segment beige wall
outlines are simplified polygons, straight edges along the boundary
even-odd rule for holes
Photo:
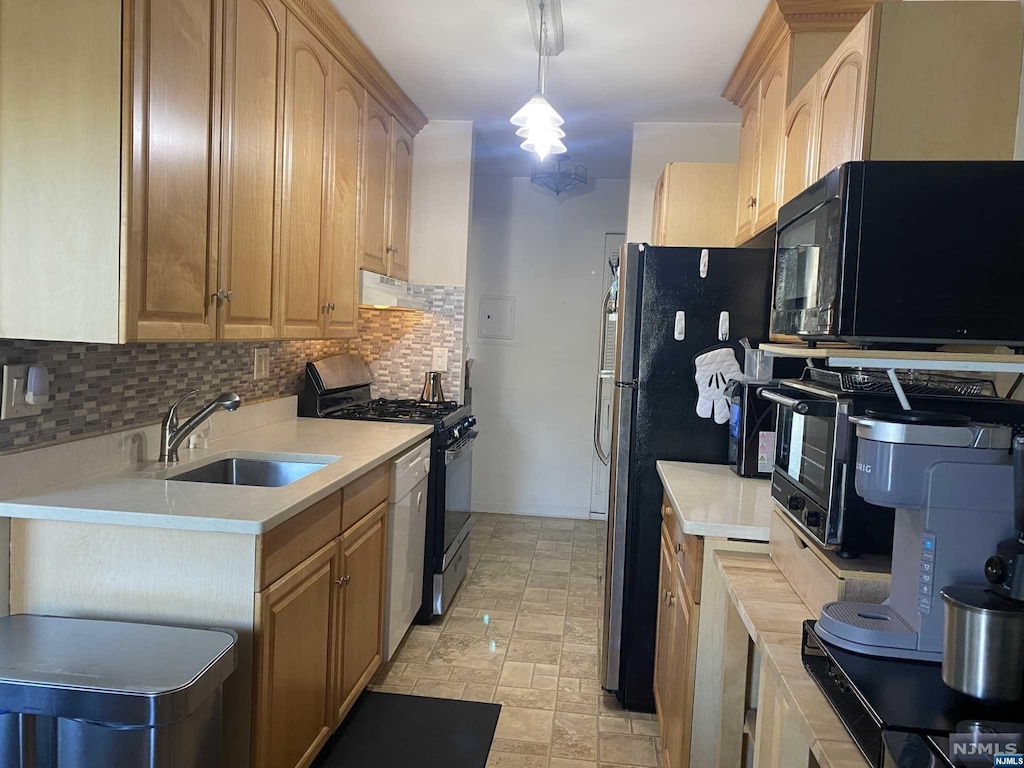
[[[432,121],[416,136],[414,145],[410,245],[410,283],[455,286],[465,286],[472,193],[473,141],[473,124],[469,121]]]
[[[650,239],[653,213],[654,187],[666,163],[677,161],[712,162],[737,162],[739,149],[738,111],[736,124],[702,123],[634,123],[628,199],[626,238],[628,242],[645,242]]]

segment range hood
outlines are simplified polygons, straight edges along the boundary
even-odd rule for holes
[[[411,297],[408,291],[408,283],[361,269],[360,274],[360,291],[359,306],[380,309],[405,310],[425,310],[429,307],[425,301]]]

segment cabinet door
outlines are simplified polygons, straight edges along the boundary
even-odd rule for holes
[[[144,0],[135,5],[132,40],[132,107],[133,135],[129,229],[127,337],[138,339],[174,339],[207,340],[215,337],[216,311],[211,288],[216,279],[216,240],[213,189],[217,189],[219,138],[220,42],[221,0]]]
[[[357,320],[357,295],[360,139],[363,126],[365,91],[339,61],[331,59],[330,101],[332,134],[329,143],[329,195],[327,211],[328,241],[327,256],[324,260],[322,283],[324,287],[323,304],[327,305],[325,335],[329,338],[350,338],[356,336]]]
[[[281,335],[286,338],[316,338],[321,336],[323,309],[320,286],[321,265],[325,252],[325,234],[324,215],[328,190],[326,170],[327,148],[332,115],[328,107],[331,56],[324,47],[293,14],[288,13],[284,142],[284,183],[282,213],[282,256]]]
[[[389,218],[387,189],[391,171],[391,158],[393,142],[391,117],[371,95],[367,94],[365,111],[363,169],[363,201],[359,242],[361,250],[360,265],[363,269],[385,275],[387,271],[388,222]]]
[[[280,232],[278,215],[281,197],[281,153],[283,146],[286,11],[282,0],[225,0],[224,106],[222,157],[219,280],[215,288],[230,292],[230,300],[219,301],[220,337],[225,339],[272,338],[277,334],[276,293],[279,278]]]
[[[664,747],[666,734],[666,726],[671,714],[671,698],[673,691],[669,673],[671,658],[671,614],[668,603],[668,598],[672,585],[672,567],[673,559],[669,533],[663,524],[660,551],[659,589],[655,657],[654,696],[660,731]]]
[[[867,107],[867,56],[873,12],[868,12],[820,70],[818,147],[818,178],[844,162],[863,159],[865,143],[865,122]]]
[[[756,234],[775,224],[781,191],[781,177],[782,141],[788,90],[788,75],[790,46],[788,40],[774,56],[760,85],[757,179],[754,196],[756,201],[754,232]]]
[[[337,543],[332,541],[257,596],[256,667],[254,734],[254,765],[258,768],[293,768],[307,765],[323,745],[335,725],[332,709],[331,684],[334,660],[332,650],[337,571]]]
[[[817,139],[816,135],[817,123],[818,76],[816,73],[794,99],[787,109],[785,122],[782,203],[788,202],[818,178]]]
[[[393,171],[389,206],[390,214],[390,237],[388,275],[407,282],[409,273],[409,238],[412,168],[413,139],[397,122],[393,121],[395,140],[393,155]]]
[[[736,231],[736,245],[741,244],[752,237],[756,206],[755,190],[757,179],[757,164],[759,109],[759,93],[755,91],[743,108],[740,132],[739,165],[739,186]]]
[[[677,564],[672,570],[672,589],[667,601],[671,627],[669,677],[675,694],[671,700],[672,712],[668,719],[664,742],[666,764],[672,768],[686,768],[689,763],[696,659],[697,625],[698,607],[685,583],[681,568]]]
[[[339,622],[335,633],[341,644],[337,650],[340,660],[336,674],[335,717],[338,723],[380,666],[382,655],[386,553],[387,542],[386,527],[387,502],[385,502],[351,528],[338,540],[339,554],[343,575],[340,580],[344,586],[338,591],[338,612]]]

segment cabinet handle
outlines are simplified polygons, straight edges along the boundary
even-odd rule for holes
[[[347,575],[342,578],[334,581],[339,587],[343,587],[347,585],[351,580],[351,575]]]
[[[213,298],[220,300],[232,301],[233,296],[233,292],[229,290],[227,292],[223,289],[218,289],[218,291],[213,294]]]
[[[675,551],[677,554],[682,552],[683,548],[683,546],[681,542],[675,542]]]

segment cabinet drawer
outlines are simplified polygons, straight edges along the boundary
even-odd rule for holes
[[[377,507],[388,500],[390,463],[385,463],[365,474],[344,488],[341,522],[342,531],[346,530],[371,512]]]
[[[683,530],[666,495],[663,500],[662,511],[662,517],[664,526],[663,535],[667,535],[670,547],[675,556],[684,578],[685,584],[694,603],[699,604],[701,593],[701,578],[703,567],[703,537],[687,534]]]
[[[284,523],[274,528],[259,538],[258,591],[267,587],[340,534],[342,491],[336,491]]]

